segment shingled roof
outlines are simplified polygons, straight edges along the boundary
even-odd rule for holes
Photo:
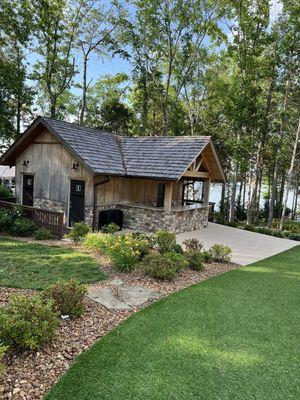
[[[15,151],[23,141],[28,142],[30,135],[39,124],[43,125],[67,146],[69,150],[80,159],[94,174],[113,175],[133,177],[140,177],[175,180],[180,178],[182,174],[211,141],[209,136],[192,136],[136,137],[125,137],[116,135],[99,130],[49,118],[38,117],[24,133],[0,159],[0,164],[11,164]]]

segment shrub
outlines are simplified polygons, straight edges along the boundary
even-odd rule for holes
[[[102,249],[106,247],[107,240],[111,237],[107,234],[106,234],[99,232],[89,232],[85,237],[83,243],[84,246],[89,249],[94,250],[104,250]]]
[[[183,254],[183,249],[181,245],[176,243],[173,247],[173,252],[180,254]]]
[[[210,249],[211,256],[213,261],[220,262],[229,262],[231,258],[231,255],[232,251],[230,248],[230,247],[220,244],[214,244]]]
[[[131,233],[131,235],[134,239],[143,240],[147,240],[147,241],[149,244],[150,248],[154,248],[157,246],[157,242],[156,237],[155,235],[151,233],[138,232],[135,232]]]
[[[146,275],[156,279],[167,280],[172,280],[177,274],[177,267],[166,254],[155,253],[151,253],[145,257],[141,263],[141,267]]]
[[[108,242],[104,251],[109,257],[113,265],[118,271],[123,272],[131,272],[135,267],[141,255],[141,250],[139,247],[139,241],[134,240],[131,235],[119,235],[113,237],[113,240]]]
[[[245,230],[255,232],[256,230],[255,226],[254,225],[246,224],[244,227]]]
[[[233,227],[238,227],[239,223],[238,225],[238,222],[232,221],[234,222],[229,222],[229,221],[225,223],[226,226]]]
[[[89,226],[88,226],[83,222],[75,222],[71,232],[66,236],[76,243],[83,240],[83,238],[87,235],[90,230]]]
[[[10,189],[5,186],[1,184],[0,185],[0,198],[7,198],[11,197],[11,193]]]
[[[285,233],[279,230],[273,230],[272,233],[272,235],[276,237],[283,238],[285,237]]]
[[[269,228],[265,227],[258,227],[257,230],[257,232],[262,233],[260,234],[272,235],[272,231]]]
[[[48,229],[44,228],[40,228],[35,231],[35,239],[38,240],[44,240],[51,239],[52,237],[52,232]]]
[[[87,287],[81,284],[77,281],[73,279],[65,282],[63,281],[58,282],[50,287],[44,291],[43,295],[45,299],[49,299],[53,301],[53,309],[61,315],[68,315],[72,318],[76,318],[81,316],[84,311],[84,305],[83,301],[84,297],[87,292]]]
[[[300,223],[296,221],[292,220],[285,220],[283,223],[283,229],[293,233],[297,233],[300,234]]]
[[[159,251],[161,253],[171,252],[174,251],[174,247],[176,247],[176,235],[168,231],[160,230],[155,233],[155,235]]]
[[[188,265],[190,269],[198,271],[202,271],[203,269],[203,264],[202,266],[203,260],[203,254],[201,251],[197,250],[190,250],[185,252],[185,256],[187,261],[188,261]]]
[[[2,362],[4,356],[8,347],[3,345],[3,344],[0,343],[0,378],[5,369],[5,365]]]
[[[292,240],[300,241],[300,233],[294,233],[290,232],[285,236]]]
[[[5,344],[15,346],[26,349],[35,350],[41,347],[43,344],[52,340],[55,334],[58,323],[58,314],[53,309],[53,301],[45,301],[38,295],[32,296],[16,295],[11,297],[8,307],[0,309],[0,340]]]
[[[177,272],[183,269],[188,268],[189,264],[188,260],[187,259],[183,254],[171,252],[167,252],[169,253],[164,253],[164,257],[170,260],[173,264]]]
[[[9,230],[9,229],[11,222],[10,216],[7,210],[5,209],[0,209],[0,231],[5,231]]]
[[[110,223],[110,224],[102,226],[101,230],[104,234],[105,233],[113,234],[119,231],[120,231],[120,227],[116,224],[114,223]]]
[[[11,226],[10,225],[9,231],[12,235],[19,236],[24,236],[22,237],[30,236],[35,232],[36,228],[36,224],[31,220],[25,218],[21,218],[19,219],[15,219]]]
[[[203,249],[203,245],[198,239],[194,238],[190,239],[188,239],[184,240],[183,244],[185,245],[186,250],[190,251],[191,250],[196,250],[201,251]]]
[[[208,250],[203,250],[201,253],[203,260],[205,263],[209,263],[213,261],[211,252]]]

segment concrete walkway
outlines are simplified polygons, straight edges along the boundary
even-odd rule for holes
[[[299,245],[299,242],[275,237],[257,233],[213,223],[209,223],[207,228],[200,230],[182,233],[177,235],[177,241],[181,244],[186,238],[196,238],[201,241],[206,249],[216,243],[220,243],[229,246],[233,250],[232,261],[241,265],[246,265],[255,262],[286,250],[295,246]]]

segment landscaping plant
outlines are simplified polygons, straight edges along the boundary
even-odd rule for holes
[[[203,269],[203,264],[202,264],[204,260],[203,254],[201,251],[192,249],[185,252],[185,256],[188,263],[189,268],[193,270],[200,271],[204,270]]]
[[[141,254],[141,246],[138,240],[136,240],[130,235],[116,235],[118,236],[113,236],[113,240],[109,242],[104,250],[104,252],[110,259],[113,265],[118,271],[123,272],[130,272],[134,269],[140,258]]]
[[[198,239],[194,238],[190,239],[187,239],[183,241],[183,243],[187,251],[194,250],[202,251],[201,250],[203,249],[203,245]]]
[[[34,235],[36,240],[47,240],[52,238],[52,232],[48,229],[44,228],[40,228],[36,230]]]
[[[4,370],[5,370],[5,366],[2,362],[4,356],[8,347],[3,345],[3,344],[0,343],[0,379],[1,377],[1,376]]]
[[[9,233],[10,233],[15,236],[23,236],[21,237],[31,236],[36,230],[36,224],[31,220],[24,218],[18,218],[20,219],[15,219],[9,229]]]
[[[84,247],[85,247],[91,250],[103,251],[106,248],[108,240],[110,239],[110,235],[102,233],[103,232],[89,232],[85,237],[83,243]]]
[[[224,263],[230,261],[231,257],[232,249],[231,251],[230,247],[220,244],[214,244],[210,249],[211,256],[213,261],[218,262]]]
[[[180,270],[188,268],[189,264],[189,262],[186,256],[182,254],[173,252],[167,252],[169,253],[164,253],[164,257],[172,262],[175,268],[176,272],[179,272]]]
[[[84,297],[87,292],[87,286],[80,284],[76,279],[72,279],[68,281],[60,281],[46,289],[43,294],[44,298],[48,299],[53,301],[53,309],[61,315],[68,315],[72,318],[77,318],[81,316],[84,311]]]
[[[146,275],[156,279],[167,280],[171,280],[177,276],[178,271],[178,267],[170,257],[167,252],[163,254],[157,253],[151,253],[145,256],[140,265],[141,268]]]
[[[11,193],[10,189],[5,186],[1,184],[0,185],[0,199],[5,199],[11,197]]]
[[[119,231],[120,231],[120,229],[119,225],[118,225],[114,223],[110,223],[110,224],[102,226],[101,231],[101,232],[111,234],[113,234]]]
[[[163,254],[163,253],[175,251],[173,250],[176,249],[177,245],[176,240],[176,235],[173,233],[164,230],[160,230],[155,233],[155,235],[159,252]]]
[[[76,243],[77,243],[83,240],[90,230],[90,227],[88,226],[83,222],[76,222],[73,227],[70,233],[67,235],[66,236]]]
[[[45,301],[40,295],[31,296],[19,295],[13,295],[7,307],[2,307],[0,310],[0,341],[7,345],[18,347],[23,349],[36,350],[40,348],[44,344],[51,341],[54,337],[58,324],[58,313],[53,310],[53,301],[49,300]]]

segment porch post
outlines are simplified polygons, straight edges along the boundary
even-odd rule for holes
[[[210,187],[211,180],[210,178],[204,181],[204,205],[207,206],[208,206],[209,201],[209,197]]]
[[[172,202],[173,188],[173,182],[171,181],[172,182],[167,182],[165,188],[164,205],[165,210],[167,211],[171,211]]]

